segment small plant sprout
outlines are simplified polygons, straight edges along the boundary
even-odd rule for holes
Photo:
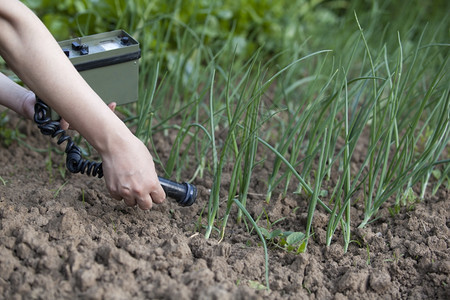
[[[85,199],[85,192],[83,188],[81,191],[81,198],[83,206],[87,205],[86,204]]]
[[[69,181],[65,181],[64,183],[57,188],[53,196],[54,198],[58,197],[58,196],[61,191],[65,186],[68,182]]]

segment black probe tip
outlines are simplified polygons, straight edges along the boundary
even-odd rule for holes
[[[158,177],[160,183],[165,192],[167,197],[174,199],[181,206],[190,206],[196,201],[197,193],[197,188],[193,185],[185,182],[183,183],[179,183],[160,177]]]
[[[185,198],[181,201],[178,202],[180,206],[190,206],[196,201],[197,193],[197,188],[193,185],[188,183],[184,183],[184,184],[186,187],[186,194]]]

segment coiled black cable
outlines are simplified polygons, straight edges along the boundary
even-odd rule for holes
[[[49,115],[51,113],[50,109],[43,101],[36,97],[34,120],[37,124],[42,134],[49,135],[53,138],[58,137],[57,142],[58,146],[64,142],[67,142],[65,152],[67,154],[66,161],[66,166],[69,171],[73,173],[79,173],[95,176],[99,178],[103,177],[102,162],[93,162],[82,158],[81,149],[75,145],[70,136],[66,135],[65,130],[61,129],[60,122],[56,121],[53,121]]]
[[[67,141],[65,152],[67,154],[66,161],[66,166],[69,171],[73,173],[79,173],[95,176],[99,178],[103,177],[102,162],[93,162],[82,158],[81,149],[75,145],[70,136],[66,135],[66,132],[60,127],[60,122],[52,120],[50,115],[51,111],[49,107],[43,101],[36,97],[34,120],[37,124],[42,134],[49,135],[53,138],[57,138],[57,144],[59,145]],[[197,189],[194,185],[187,183],[177,183],[161,177],[158,177],[159,181],[167,196],[175,199],[180,206],[190,206],[195,202],[197,195]]]

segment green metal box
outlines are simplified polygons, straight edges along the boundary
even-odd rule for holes
[[[132,38],[129,34],[122,30],[117,30],[78,38],[59,42],[59,44],[75,67],[86,81],[93,89],[106,103],[115,102],[120,105],[137,101],[138,94],[139,59],[141,54],[138,42]]]

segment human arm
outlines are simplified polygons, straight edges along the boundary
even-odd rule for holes
[[[22,116],[27,118],[32,119],[34,111],[35,97],[34,93],[27,89],[19,85],[14,82],[9,78],[2,73],[0,73],[0,104],[7,107],[16,112]]]
[[[126,204],[131,206],[136,204],[143,209],[149,209],[153,203],[161,203],[165,198],[165,194],[158,180],[152,158],[146,146],[132,134],[125,124],[117,117],[83,79],[75,69],[51,34],[34,13],[19,1],[15,0],[0,0],[0,54],[12,69],[27,86],[50,106],[89,142],[99,153],[103,162],[103,170],[107,187],[112,197],[119,200],[123,198]],[[0,100],[2,104],[9,101]]]
[[[36,102],[36,98],[35,94],[31,91],[25,88],[14,82],[9,78],[2,73],[0,73],[0,105],[5,106],[14,111],[20,115],[24,117],[32,120],[34,116],[34,107]],[[69,125],[69,123],[63,119],[60,120],[60,125],[63,130],[72,129]],[[108,106],[114,112],[117,104],[114,102],[108,103]]]

